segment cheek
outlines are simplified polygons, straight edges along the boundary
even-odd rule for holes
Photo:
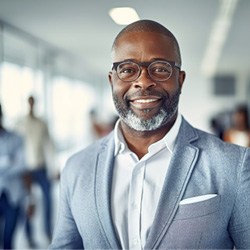
[[[118,80],[114,81],[113,80],[112,89],[113,94],[117,95],[119,98],[123,98],[129,90],[130,88],[130,84],[122,82],[121,82]]]
[[[166,92],[170,94],[176,92],[179,88],[180,90],[180,82],[179,84],[178,79],[174,79],[171,81],[169,81],[163,84],[162,87],[164,90]]]

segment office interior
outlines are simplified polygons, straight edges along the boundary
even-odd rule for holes
[[[110,15],[110,11],[114,8],[129,7],[135,10],[139,19],[152,19],[161,23],[170,29],[176,36],[180,46],[183,61],[182,68],[187,74],[180,100],[179,111],[190,123],[199,128],[212,133],[211,121],[214,117],[220,119],[225,127],[230,126],[230,114],[236,105],[241,104],[250,105],[250,35],[248,27],[250,20],[250,1],[246,0],[169,0],[147,1],[138,0],[132,1],[109,0],[103,1],[62,0],[42,1],[24,0],[20,1],[10,0],[0,0],[0,99],[4,112],[4,122],[6,127],[13,129],[16,122],[19,118],[27,113],[27,99],[28,95],[35,95],[37,102],[36,111],[48,124],[50,133],[55,143],[57,152],[57,159],[54,170],[55,176],[63,169],[65,162],[70,155],[85,147],[98,138],[93,128],[93,118],[98,124],[107,125],[117,115],[112,102],[111,88],[108,79],[108,73],[111,68],[111,58],[110,53],[113,40],[117,33],[125,26],[114,22]],[[16,235],[17,241],[16,248],[27,247],[22,242],[20,232]],[[56,201],[59,190],[58,181],[55,185],[54,195]],[[38,237],[42,243],[42,236],[38,234]]]

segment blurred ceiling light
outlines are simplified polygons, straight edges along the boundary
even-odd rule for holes
[[[112,18],[114,22],[120,25],[127,25],[135,21],[138,21],[139,19],[139,17],[135,9],[128,7],[120,7],[118,8],[114,8],[109,11],[109,14],[111,18]]]
[[[214,25],[211,32],[208,44],[203,61],[201,67],[202,73],[206,75],[208,77],[212,77],[216,72],[221,52],[225,43],[232,21],[234,12],[235,11],[238,0],[221,0],[220,8],[219,13],[216,20],[215,19]]]

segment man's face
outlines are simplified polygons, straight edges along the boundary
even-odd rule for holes
[[[112,88],[112,92],[115,106],[121,119],[131,128],[137,131],[150,131],[158,129],[170,123],[176,118],[180,93],[185,76],[185,72],[179,72],[179,69],[173,67],[173,71],[171,76],[168,80],[159,82],[152,80],[147,71],[146,67],[142,67],[141,75],[135,81],[129,82],[125,82],[119,79],[115,70],[109,73],[109,78]],[[125,34],[119,38],[118,43],[113,52],[113,62],[117,62],[127,60],[131,60],[138,63],[143,62],[151,62],[158,60],[176,61],[176,56],[174,51],[174,47],[171,40],[166,36],[159,33],[151,32],[133,32]]]

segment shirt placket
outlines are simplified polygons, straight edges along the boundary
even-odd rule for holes
[[[129,198],[128,209],[128,222],[129,248],[132,249],[142,249],[141,238],[141,214],[142,204],[143,186],[145,167],[145,162],[138,162],[134,168],[132,175],[130,186]]]

